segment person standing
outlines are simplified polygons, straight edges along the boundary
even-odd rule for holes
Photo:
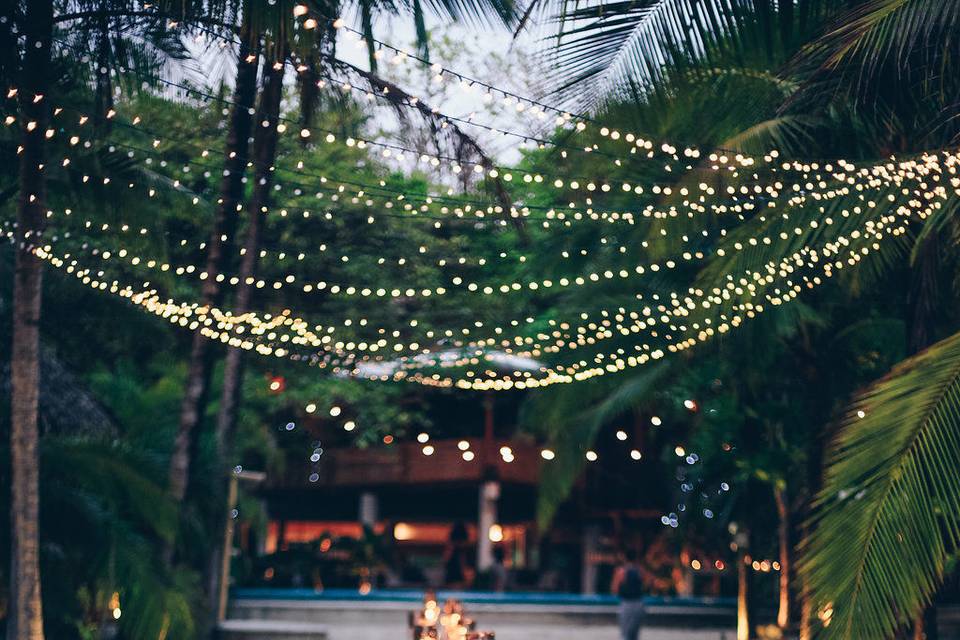
[[[490,576],[491,588],[494,592],[501,593],[505,591],[508,579],[508,572],[505,563],[505,549],[501,546],[497,546],[493,552],[493,558],[494,562],[490,569]]]
[[[622,640],[638,640],[645,616],[642,582],[640,568],[637,562],[637,553],[632,550],[627,550],[623,555],[623,560],[614,573],[611,586],[611,592],[617,595],[620,599],[618,618]]]
[[[466,555],[465,547],[468,540],[468,533],[465,525],[461,522],[453,524],[444,558],[445,574],[445,583],[448,588],[455,589],[465,589],[468,585]]]

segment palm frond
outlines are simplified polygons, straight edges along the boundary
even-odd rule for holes
[[[832,609],[829,625],[823,630],[823,637],[874,640],[891,637],[929,603],[943,579],[948,556],[956,550],[960,535],[960,476],[955,472],[960,462],[960,334],[956,334],[897,366],[889,375],[859,395],[853,402],[830,449],[823,488],[815,500],[810,537],[804,542],[801,572],[814,604],[823,610]]]
[[[559,26],[553,53],[556,63],[557,93],[566,98],[576,98],[577,107],[594,110],[607,96],[626,98],[631,91],[643,92],[660,84],[673,72],[697,66],[720,66],[719,59],[736,66],[750,66],[762,63],[769,68],[790,57],[798,32],[813,28],[814,21],[797,19],[794,3],[746,0],[628,0],[584,6],[574,0],[562,0],[551,20]],[[807,18],[820,15],[822,2],[812,0],[799,3]]]
[[[809,46],[805,54],[823,54],[823,69],[837,69],[847,62],[859,57],[862,61],[861,72],[870,75],[887,62],[900,63],[916,51],[942,48],[945,52],[956,45],[956,28],[960,22],[960,3],[937,0],[872,0],[854,7],[850,12],[839,17],[835,27]]]
[[[567,11],[564,2],[564,11],[554,19],[560,24],[561,33],[557,41],[556,54],[565,83],[556,90],[562,95],[570,90],[586,88],[586,107],[595,106],[601,97],[617,89],[629,80],[643,84],[660,76],[660,69],[667,63],[667,51],[681,41],[681,31],[692,6],[688,0],[624,0],[624,1],[577,8]]]
[[[781,149],[802,148],[805,144],[809,145],[813,140],[812,128],[813,122],[811,118],[795,115],[780,115],[755,124],[747,128],[725,141],[722,147],[748,153],[762,153],[772,148]]]

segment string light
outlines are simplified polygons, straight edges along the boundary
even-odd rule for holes
[[[777,304],[783,301],[791,299],[795,297],[795,293],[791,290],[782,297],[775,297],[769,298],[772,304]],[[855,264],[860,258],[851,257],[850,260],[850,264]],[[262,347],[266,349],[270,349],[270,347],[262,345],[257,345],[258,347]],[[838,263],[836,269],[842,268],[842,263]],[[751,313],[755,312],[749,307],[745,307]],[[756,314],[762,311],[762,309],[755,311]],[[106,284],[104,281],[101,285],[102,284]],[[866,256],[866,253],[862,254]],[[749,312],[747,315],[749,316]]]
[[[535,381],[530,381],[533,382]]]
[[[778,182],[763,188],[756,184],[752,189],[742,184],[738,187],[730,185],[725,189],[730,196],[739,194],[747,199],[743,206],[749,204],[758,195],[765,193],[775,200],[767,201],[766,206],[772,206],[783,191],[793,194],[787,202],[788,205],[796,205],[805,202],[808,194],[815,198],[822,194],[822,189],[827,189],[826,179],[834,180],[853,185],[855,177],[868,178],[882,178],[891,179],[889,173],[896,170],[908,170],[916,162],[911,160],[895,165],[889,162],[856,170],[854,165],[840,159],[836,165],[826,164],[822,169],[831,175],[826,177],[818,173],[821,167],[818,163],[803,164],[796,162],[783,164],[784,168],[793,167],[798,171],[803,171],[806,182],[784,185]],[[601,214],[588,210],[591,215],[596,216],[608,213],[607,218],[614,221],[624,220],[632,223],[634,212],[601,212]],[[656,218],[677,216],[675,207],[666,212],[657,211],[650,205],[639,214]],[[716,212],[733,211],[742,213],[741,205],[734,205],[732,209],[723,204]],[[652,193],[670,193],[671,187],[660,187],[653,185]],[[131,129],[144,134],[149,133],[155,137],[164,138],[135,125]],[[712,195],[717,191],[711,186],[701,182],[700,187]],[[371,189],[384,189],[384,186],[376,187],[353,182],[352,184]],[[81,114],[80,123],[90,121],[89,116]],[[301,173],[302,163],[300,161],[296,175],[313,175]],[[519,213],[521,217],[529,214],[529,206]],[[204,148],[200,154],[205,158],[210,152]],[[323,182],[327,182],[327,177],[314,175]],[[64,109],[57,108],[54,115],[59,115]],[[142,120],[138,115],[133,121],[138,123]],[[557,213],[552,209],[557,218],[566,219]],[[511,211],[511,216],[517,217],[517,211]],[[72,143],[80,138],[73,136]],[[340,190],[344,190],[344,185],[340,184]],[[575,211],[573,218],[578,219]],[[182,144],[186,141],[175,141]],[[828,197],[835,197],[835,193]],[[437,196],[423,196],[433,198]],[[807,174],[814,172],[812,176]]]
[[[729,212],[740,212],[753,209],[752,201],[754,197],[765,192],[772,197],[776,197],[784,186],[779,183],[767,186],[763,189],[756,185],[753,190],[744,185],[738,187],[728,186],[727,191],[731,196],[738,193],[748,201],[742,204],[737,204],[730,208],[725,205],[711,205],[712,210],[716,213]],[[557,189],[568,188],[576,190],[583,187],[589,192],[599,189],[604,192],[612,189],[611,185],[607,184],[596,185],[591,179],[568,179],[566,183],[561,177],[547,182]],[[807,172],[817,170],[820,166],[816,163],[809,164],[791,163],[783,163],[783,169],[793,168]],[[651,193],[658,195],[671,195],[675,187],[654,185],[649,188]],[[836,169],[846,171],[851,171],[855,169],[853,165],[840,159],[836,168],[829,164],[824,169],[830,171]],[[599,219],[606,219],[612,221],[618,221],[622,219],[632,221],[632,214],[624,219],[625,214],[611,213],[606,216],[599,214]],[[709,196],[717,193],[714,187],[704,182],[700,182],[697,187]],[[707,210],[695,203],[685,199],[683,206],[690,207],[692,211],[703,213]],[[643,188],[638,185],[632,186],[625,182],[622,189],[638,194],[643,193]],[[818,173],[806,186],[812,190],[817,182],[822,184],[822,189],[826,187]],[[651,204],[643,213],[644,216],[660,217]],[[687,187],[681,187],[679,191],[680,195],[688,196]],[[516,210],[511,210],[510,217],[525,217],[522,213],[518,216]],[[675,207],[671,206],[671,210],[667,215],[671,217],[677,215]],[[875,171],[877,167],[860,169],[861,173]],[[81,115],[81,124],[90,121],[89,116]],[[843,179],[847,175],[843,173],[839,173],[832,177],[836,179]],[[793,190],[800,191],[800,184],[793,184]],[[351,138],[347,138],[347,146],[354,146]],[[589,214],[593,220],[597,214],[591,210]],[[327,140],[332,142],[336,139],[330,139],[333,133],[327,135]],[[116,112],[111,110],[107,117],[112,117]],[[64,109],[55,110],[56,116]],[[139,122],[141,117],[137,116],[134,121]],[[534,176],[533,181],[542,181]],[[580,219],[575,214],[573,219]],[[362,148],[361,144],[357,143],[358,147]],[[494,169],[495,174],[500,169]],[[492,207],[497,210],[497,204]]]
[[[581,277],[580,277],[576,284],[582,284],[587,280]],[[283,284],[279,282],[275,282],[274,285],[275,288],[279,288]],[[596,274],[592,274],[591,278],[595,281],[599,279]],[[492,287],[489,287],[485,289],[486,294],[487,293],[491,292]],[[500,290],[502,292],[506,292],[503,285],[501,285]],[[516,290],[518,285],[514,284],[511,290]],[[751,240],[748,244],[756,244],[755,240]],[[651,268],[656,271],[657,265],[652,265]],[[263,281],[258,282],[258,286],[262,286]],[[641,267],[637,267],[636,271],[640,271]],[[668,267],[672,264],[668,261],[667,263]],[[613,272],[607,272],[606,276],[609,275]],[[623,276],[624,270],[619,273]],[[684,256],[689,258],[689,254]],[[768,239],[764,240],[769,243]],[[464,333],[468,333],[468,331],[464,331]],[[563,284],[562,279],[560,284]],[[698,257],[702,256],[701,253]],[[368,289],[368,294],[370,291]],[[782,239],[786,239],[785,237]],[[409,293],[409,289],[408,291],[407,293]],[[202,280],[202,274],[201,277]]]
[[[532,380],[527,382],[532,386],[534,386],[540,382],[542,381],[538,381]],[[503,383],[506,387],[508,389],[511,383],[507,381]],[[517,385],[521,385],[525,383],[521,382]],[[576,376],[573,378],[576,379]],[[546,382],[548,381],[544,381],[542,382]]]
[[[570,202],[567,211],[553,207],[529,205],[504,209],[503,204],[425,194],[412,194],[393,190],[398,202],[403,200],[402,210],[412,216],[428,217],[422,214],[432,211],[432,204],[440,205],[440,219],[461,218],[488,218],[498,215],[497,222],[505,224],[504,218],[518,218],[540,220],[543,228],[549,228],[551,220],[569,226],[572,222],[591,221],[634,224],[638,217],[662,219],[680,216],[680,211],[672,203],[667,210],[659,210],[652,203],[640,211],[595,211],[592,207],[592,198],[587,197],[584,211],[578,210],[576,203]],[[366,196],[366,192],[391,191],[383,182],[378,186],[303,172],[301,160],[296,170],[280,168],[279,171],[320,179],[321,186],[275,181],[274,190],[292,189],[295,195],[302,195],[304,191],[317,190],[316,198],[323,198],[323,191],[333,192],[332,201],[337,201],[346,189],[356,189],[354,204],[362,202],[371,208],[377,203]],[[753,209],[752,200],[763,192],[741,186],[739,195],[745,199],[744,203],[709,205],[711,212],[719,214],[728,213],[740,213]],[[208,157],[212,152],[183,140],[177,140],[132,124],[129,129],[153,138],[153,148],[157,147],[160,139],[200,150],[201,157]],[[199,167],[207,178],[217,166],[193,160],[187,160],[182,163],[186,173],[190,167]],[[110,150],[115,151],[116,147],[128,149],[127,157],[134,158],[134,152],[146,153],[150,150],[126,143],[112,142]],[[691,209],[691,213],[706,213],[707,209],[694,202],[684,201],[682,206]],[[649,191],[655,195],[670,195],[673,188],[654,185]],[[711,196],[715,193],[715,188],[701,181],[699,188]],[[78,111],[80,125],[93,121],[90,116]],[[401,205],[389,200],[382,203],[385,208],[390,209]],[[75,135],[70,138],[71,147],[80,144],[81,138]],[[340,181],[337,187],[323,187],[330,179]],[[544,217],[538,218],[533,215],[533,210],[544,210]],[[9,127],[16,122],[12,115],[5,121]],[[584,184],[589,192],[596,187],[589,182]],[[680,187],[679,195],[687,195],[687,187]],[[157,162],[162,168],[168,165],[167,161],[161,160]],[[563,187],[563,181],[554,180],[554,186]],[[737,189],[728,190],[730,196],[738,195]],[[580,188],[581,182],[574,180],[571,186]],[[643,193],[642,187],[635,186],[634,193]],[[57,108],[54,116],[59,116],[65,109]],[[92,145],[88,139],[82,146],[88,148]],[[767,189],[771,197],[778,193]],[[139,123],[142,119],[138,116],[133,119]],[[147,165],[154,161],[148,157]],[[420,201],[420,206],[410,204]],[[628,184],[624,183],[622,188],[627,189]],[[281,208],[281,216],[287,212]]]
[[[493,102],[495,92],[501,94],[504,104],[518,114],[533,114],[542,122],[547,118],[547,111],[558,114],[553,124],[560,127],[571,126],[576,132],[584,131],[592,120],[584,116],[575,116],[565,111],[467,77],[462,74],[431,63],[407,52],[378,41],[380,45],[397,52],[391,63],[398,64],[410,58],[429,66],[433,75],[434,84],[443,84],[448,77],[456,79],[455,86],[471,94],[475,85],[483,88],[482,100],[486,103]],[[636,155],[638,151],[646,153],[647,157],[652,158],[655,150],[672,156],[672,160],[679,160],[678,149],[669,143],[661,143],[655,148],[654,143],[630,133],[625,134],[600,126],[599,131],[601,136],[630,143],[628,154]],[[499,134],[512,136],[525,140],[532,140],[531,136],[477,123],[472,121],[444,115],[434,111],[444,124],[458,123],[481,127]],[[326,79],[337,84],[343,91],[362,91],[368,100],[387,97],[372,91],[362,90],[345,81],[336,80],[325,74]],[[728,168],[734,172],[739,167],[748,167],[755,163],[754,159],[735,151],[729,151],[737,165]],[[341,19],[332,19],[332,25],[338,25],[354,35],[356,46],[363,46],[365,37],[359,32],[346,27]],[[131,69],[120,67],[124,70],[175,86],[184,91],[198,93],[193,89]],[[293,61],[285,61],[299,74],[318,74],[311,66]],[[620,165],[620,157],[602,152],[593,145],[581,148],[573,147],[570,149],[598,155],[609,155]],[[690,159],[700,158],[700,151],[692,147],[683,149],[683,157]],[[208,29],[198,28],[218,39],[240,44],[240,42]],[[313,17],[306,17],[301,24],[308,30],[316,28],[319,22]],[[334,66],[357,68],[332,56],[327,56]],[[549,140],[536,140],[540,146],[552,145],[563,148],[565,158],[566,146]],[[405,104],[413,108],[422,100],[412,95]],[[715,154],[710,154],[711,161],[729,162],[725,156],[721,161]],[[777,157],[775,151],[765,156],[765,160],[769,162]],[[68,43],[54,39],[57,43],[68,48],[77,48]],[[302,136],[309,137],[309,130],[303,129]],[[322,89],[324,80],[319,80],[318,87]],[[383,90],[388,91],[389,87],[384,85]],[[378,58],[379,51],[374,54]]]

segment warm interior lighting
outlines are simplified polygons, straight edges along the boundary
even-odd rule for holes
[[[414,536],[414,531],[411,526],[403,522],[399,522],[394,527],[393,533],[395,540],[402,541],[412,540]]]

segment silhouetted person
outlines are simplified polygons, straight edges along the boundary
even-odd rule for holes
[[[637,563],[637,554],[632,550],[627,550],[623,555],[623,560],[614,573],[610,590],[620,598],[620,607],[618,615],[621,636],[622,640],[638,640],[645,616],[645,611],[643,603],[643,589],[640,569]]]
[[[445,555],[445,582],[447,586],[454,588],[464,588],[467,582],[466,569],[466,553],[464,547],[469,538],[465,525],[461,522],[457,522],[451,529],[448,546]]]
[[[494,592],[503,592],[506,587],[508,576],[507,569],[505,565],[505,552],[503,548],[498,546],[493,551],[493,563],[490,570],[491,582],[491,587]]]

